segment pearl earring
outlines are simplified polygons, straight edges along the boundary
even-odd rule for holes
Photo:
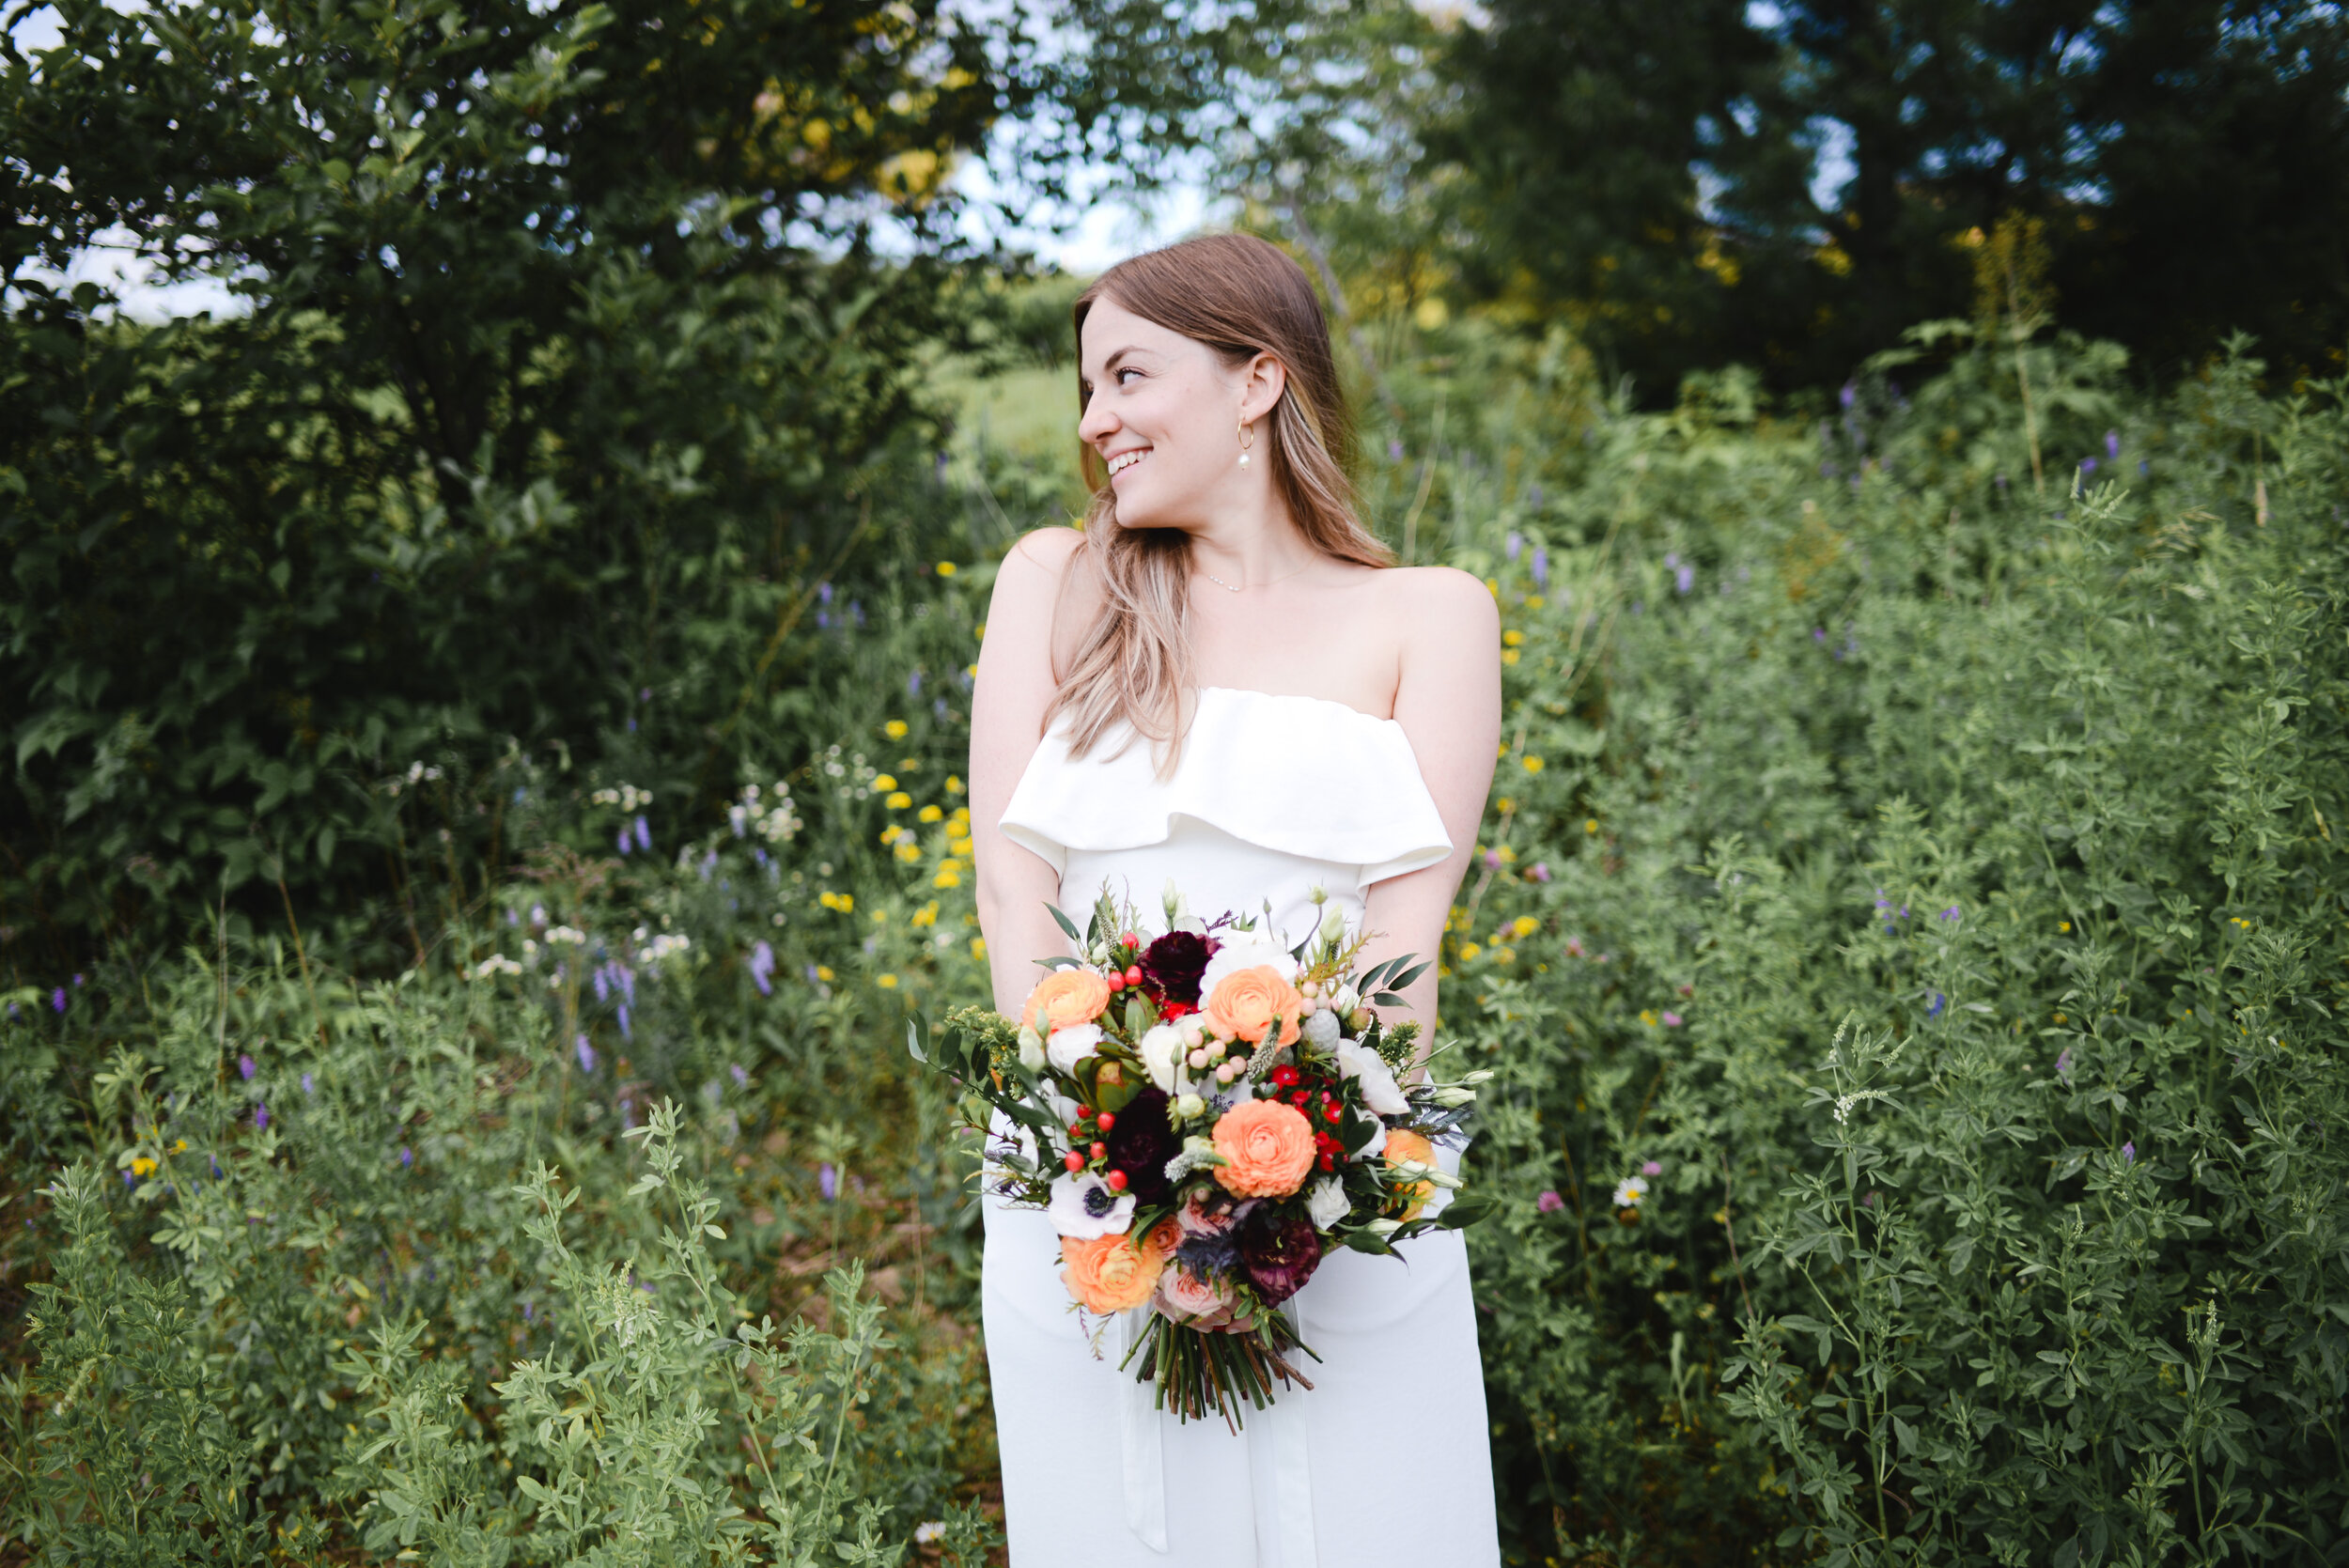
[[[1238,424],[1238,438],[1241,450],[1238,458],[1238,467],[1245,468],[1249,466],[1251,460],[1249,448],[1252,445],[1252,427],[1244,420]]]

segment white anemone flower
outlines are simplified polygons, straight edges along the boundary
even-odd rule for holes
[[[1352,1041],[1342,1041],[1336,1049],[1341,1075],[1359,1079],[1365,1105],[1379,1116],[1408,1114],[1408,1103],[1387,1064],[1376,1050]]]
[[[1132,1194],[1116,1194],[1100,1175],[1089,1172],[1060,1176],[1052,1182],[1049,1214],[1058,1234],[1069,1239],[1091,1240],[1109,1234],[1122,1234],[1128,1230],[1136,1202]]]
[[[1200,980],[1200,995],[1203,1000],[1211,997],[1217,985],[1228,974],[1261,966],[1272,968],[1283,980],[1295,982],[1301,967],[1285,950],[1259,937],[1240,937],[1221,943],[1215,955],[1207,962]]]
[[[1051,1066],[1065,1074],[1072,1074],[1079,1062],[1097,1053],[1104,1033],[1098,1025],[1087,1022],[1054,1030],[1047,1040],[1045,1054]]]

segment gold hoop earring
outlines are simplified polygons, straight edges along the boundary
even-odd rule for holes
[[[1237,431],[1240,448],[1238,466],[1244,468],[1250,465],[1250,449],[1252,445],[1253,433],[1252,426],[1243,419],[1239,424]]]

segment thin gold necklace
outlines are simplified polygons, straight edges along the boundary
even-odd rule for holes
[[[1218,585],[1235,593],[1243,592],[1243,585],[1232,584],[1199,567],[1200,573]],[[1309,568],[1314,563],[1310,561],[1282,577],[1253,586],[1269,586],[1287,580]]]

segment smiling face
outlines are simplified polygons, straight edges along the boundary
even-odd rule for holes
[[[1240,466],[1239,425],[1262,419],[1279,396],[1284,379],[1279,364],[1265,354],[1232,365],[1207,346],[1143,318],[1105,296],[1094,302],[1083,321],[1080,347],[1084,409],[1078,432],[1108,466],[1120,526],[1196,528],[1261,489],[1269,463],[1261,424],[1252,433],[1252,465]]]

